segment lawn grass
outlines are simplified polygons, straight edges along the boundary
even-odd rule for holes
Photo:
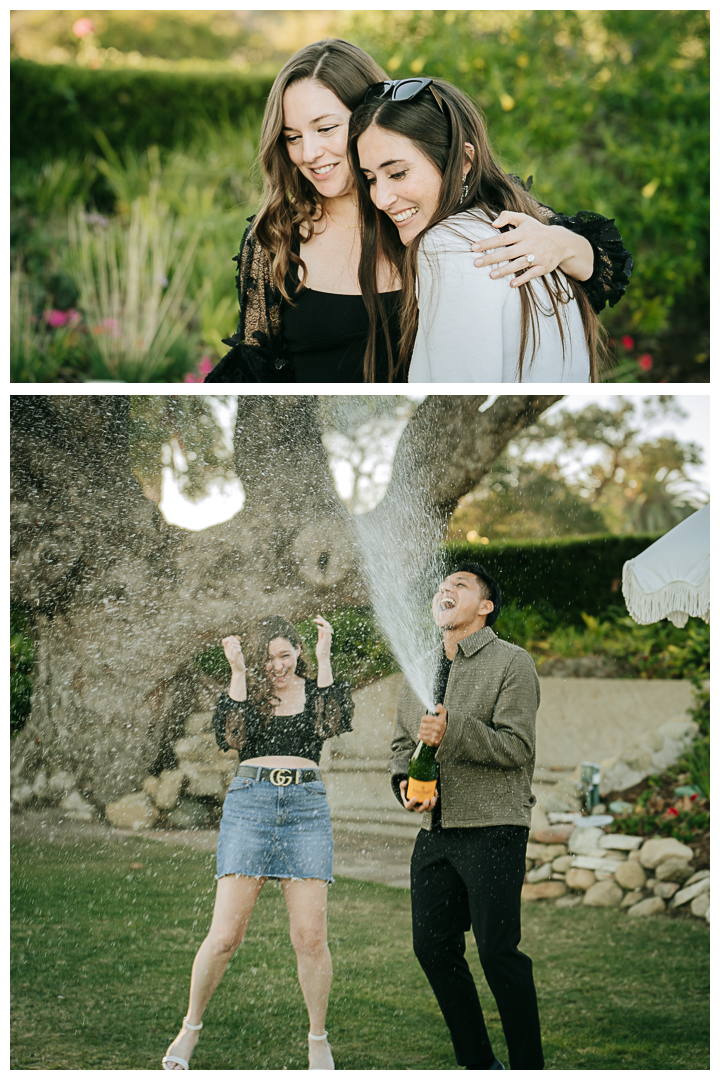
[[[214,891],[214,856],[190,849],[135,838],[124,841],[57,844],[25,840],[12,844],[12,1069],[156,1069],[186,1010],[190,964],[209,923]],[[558,910],[547,904],[525,906],[523,948],[533,957],[548,1069],[709,1069],[708,928],[703,923],[669,919],[631,920],[614,911],[591,909]],[[328,1024],[338,1069],[456,1069],[449,1037],[424,977],[410,950],[410,897],[406,890],[342,879],[330,889],[329,923],[335,974]],[[193,1059],[193,1069],[306,1069],[307,1019],[296,976],[283,899],[278,888],[268,884],[261,894],[245,944],[239,949],[205,1015],[205,1027]],[[476,953],[468,949],[496,1052],[507,1066],[507,1053],[496,1008],[481,974]]]

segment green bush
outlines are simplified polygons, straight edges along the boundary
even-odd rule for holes
[[[607,535],[565,539],[504,541],[486,544],[453,542],[444,546],[448,565],[462,561],[479,561],[500,584],[506,606],[514,600],[518,607],[546,613],[552,624],[550,609],[563,621],[582,625],[582,614],[596,616],[622,601],[621,582],[624,563],[637,555],[657,539],[657,535],[635,534],[630,536]]]
[[[706,677],[709,671],[710,630],[708,625],[698,619],[691,619],[684,628],[677,628],[665,619],[646,626],[639,625],[620,608],[611,608],[601,617],[583,614],[584,630],[571,625],[558,625],[547,634],[542,641],[528,639],[527,646],[533,653],[540,649],[545,658],[602,655],[617,659],[628,676],[646,678],[666,678],[689,679],[696,682]]]
[[[11,157],[35,162],[97,151],[96,130],[101,130],[112,145],[138,151],[153,145],[165,147],[188,143],[203,125],[243,124],[250,116],[258,123],[273,79],[222,72],[176,72],[108,68],[99,70],[67,65],[42,65],[20,59],[11,61]]]

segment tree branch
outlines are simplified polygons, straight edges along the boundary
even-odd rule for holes
[[[486,411],[480,411],[488,395],[429,395],[421,404],[405,430],[398,446],[391,481],[383,503],[392,504],[405,488],[422,501],[426,512],[432,516],[447,521],[459,499],[479,482],[511,439],[535,420],[562,396],[510,395],[499,397]]]

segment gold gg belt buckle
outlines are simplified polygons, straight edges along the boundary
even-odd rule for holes
[[[291,784],[293,780],[293,770],[285,768],[278,768],[272,770],[269,777],[271,783],[275,786],[287,786]]]

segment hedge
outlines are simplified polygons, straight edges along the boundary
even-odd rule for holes
[[[513,601],[520,607],[552,608],[562,619],[580,622],[582,613],[598,615],[615,605],[624,607],[621,585],[623,564],[644,550],[657,539],[660,534],[635,534],[630,536],[607,535],[562,539],[496,542],[485,545],[477,543],[452,543],[445,546],[445,556],[449,564],[455,561],[479,561],[498,582],[502,588],[504,604]]]
[[[99,150],[92,131],[99,127],[114,147],[130,147],[139,151],[151,145],[170,146],[189,140],[199,124],[238,123],[248,111],[255,120],[262,114],[272,82],[269,76],[205,72],[176,72],[124,69],[91,69],[66,65],[43,65],[24,60],[12,60],[11,65],[11,155],[14,159],[36,160],[64,157],[73,151],[81,154]]]

